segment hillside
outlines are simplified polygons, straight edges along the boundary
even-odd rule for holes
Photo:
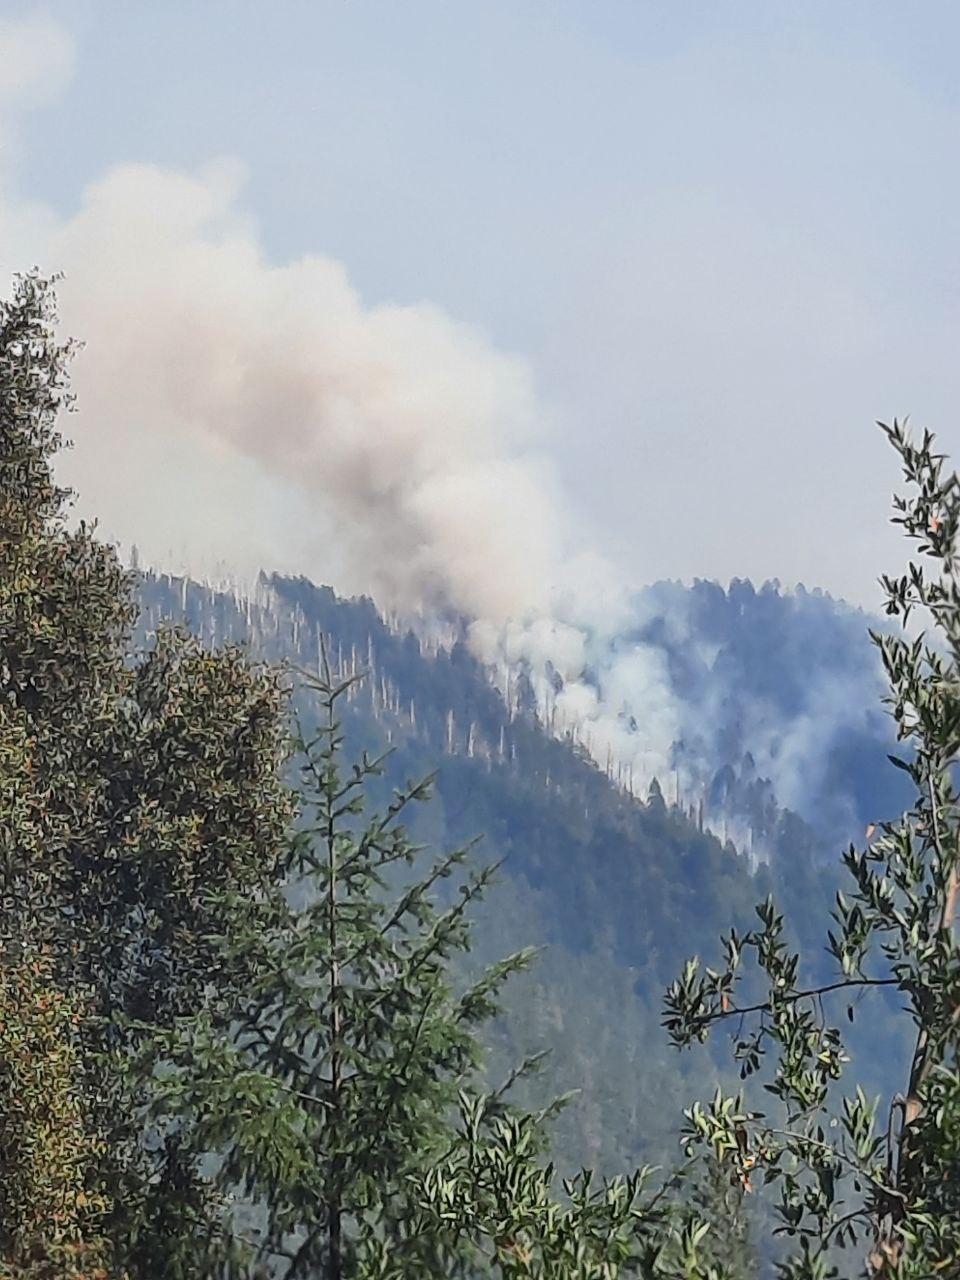
[[[256,599],[244,601],[182,579],[143,577],[140,643],[164,620],[182,622],[207,643],[242,642],[259,656],[315,669],[322,634],[334,664],[345,672],[368,671],[349,703],[345,729],[351,750],[393,748],[382,783],[385,789],[438,769],[435,800],[419,814],[413,834],[430,845],[454,845],[483,834],[478,859],[503,861],[499,882],[477,921],[475,957],[478,963],[528,943],[547,948],[533,971],[513,984],[491,1050],[491,1073],[503,1075],[518,1056],[546,1047],[552,1052],[542,1078],[526,1086],[530,1101],[573,1087],[583,1091],[557,1124],[560,1159],[610,1167],[630,1161],[672,1158],[680,1108],[709,1083],[714,1068],[705,1054],[674,1056],[659,1029],[660,994],[690,953],[711,954],[717,935],[731,925],[750,927],[753,904],[772,890],[802,923],[816,957],[822,954],[822,930],[836,875],[825,844],[800,817],[778,808],[764,779],[764,837],[771,863],[760,865],[704,828],[697,807],[679,807],[655,793],[645,803],[629,796],[574,743],[547,734],[522,688],[510,709],[462,642],[426,641],[384,620],[369,600],[345,600],[302,579],[264,578]]]
[[[821,592],[798,587],[788,594],[772,581],[757,589],[748,581],[734,580],[726,591],[715,582],[697,581],[690,587],[663,581],[641,591],[635,599],[636,627],[617,638],[615,648],[639,643],[660,655],[682,727],[671,761],[689,794],[703,797],[707,813],[718,819],[738,813],[758,840],[763,841],[764,805],[792,808],[829,840],[858,834],[868,822],[899,808],[909,792],[884,763],[893,742],[892,724],[880,704],[884,683],[878,655],[868,630],[884,630],[884,622]]]

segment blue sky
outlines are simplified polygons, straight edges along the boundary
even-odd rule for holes
[[[530,375],[536,447],[560,524],[561,556],[586,546],[605,556],[623,578],[777,576],[871,602],[876,574],[899,563],[899,545],[884,523],[896,471],[872,420],[907,412],[957,447],[960,103],[955,72],[960,16],[955,4],[815,3],[470,2],[143,3],[72,0],[44,5],[0,4],[7,21],[47,19],[69,41],[71,67],[48,102],[10,107],[5,188],[8,203],[40,202],[52,222],[71,223],[88,187],[124,164],[192,175],[223,156],[243,165],[228,205],[272,268],[317,253],[341,265],[366,306],[425,304],[480,331],[492,350],[511,354]],[[296,482],[299,520],[314,510],[308,486],[242,445],[235,501],[262,482],[275,514]],[[232,500],[229,484],[212,496],[178,464],[163,471],[165,508],[208,506],[212,517]],[[119,536],[133,540],[146,497],[112,511],[100,459],[85,474]],[[91,348],[109,335],[86,310]],[[283,529],[250,553],[266,554],[284,538]],[[328,562],[312,559],[304,567],[323,575]]]

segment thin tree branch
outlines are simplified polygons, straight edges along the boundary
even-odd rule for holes
[[[896,986],[901,985],[897,978],[861,978],[853,980],[847,980],[795,992],[782,997],[783,1001],[792,1003],[802,999],[815,998],[840,990]],[[733,1017],[740,1017],[753,1012],[770,1013],[772,1009],[769,1000],[743,1007],[731,1005],[728,1009],[720,1009],[691,1018],[691,1025],[704,1026]]]

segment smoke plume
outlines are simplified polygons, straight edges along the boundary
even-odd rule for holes
[[[36,260],[44,270],[64,272],[60,293],[64,329],[87,343],[74,368],[79,412],[66,426],[76,445],[62,463],[62,478],[79,490],[78,513],[97,515],[105,536],[139,547],[142,561],[161,567],[249,579],[261,568],[307,575],[345,592],[369,592],[381,605],[409,614],[445,611],[468,619],[471,644],[505,687],[518,667],[529,674],[543,716],[557,732],[570,732],[634,791],[677,765],[673,748],[695,718],[701,730],[722,718],[709,693],[690,700],[670,673],[670,647],[649,639],[650,603],[631,594],[610,566],[588,553],[571,554],[584,538],[570,523],[548,460],[550,415],[523,360],[497,351],[480,331],[426,302],[372,305],[360,297],[342,264],[315,253],[280,266],[267,261],[242,202],[243,168],[227,160],[188,174],[139,164],[114,169],[88,187],[71,215],[59,218],[13,194],[18,116],[68,75],[73,52],[62,32],[51,23],[0,24],[0,229],[7,274]],[[809,707],[795,716],[796,734],[779,752],[781,772],[801,777],[811,752]],[[772,731],[748,713],[761,757]]]

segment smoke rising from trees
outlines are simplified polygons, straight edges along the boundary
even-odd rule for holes
[[[64,328],[87,344],[74,365],[80,412],[66,427],[76,446],[64,459],[61,476],[79,491],[78,512],[97,511],[105,535],[138,547],[146,564],[245,580],[262,568],[306,575],[408,615],[451,615],[466,620],[471,645],[505,688],[519,669],[527,677],[541,713],[558,732],[571,732],[629,787],[643,794],[652,776],[670,774],[688,790],[706,787],[719,739],[732,723],[784,798],[802,805],[813,744],[812,723],[856,721],[873,689],[867,676],[851,682],[827,662],[796,706],[765,700],[746,685],[705,680],[723,646],[701,634],[675,598],[660,608],[588,549],[589,536],[573,523],[549,462],[550,412],[524,360],[498,351],[482,333],[427,302],[371,304],[359,296],[342,263],[315,253],[279,267],[267,261],[242,202],[243,169],[227,159],[190,174],[138,164],[114,169],[86,189],[78,209],[65,218],[34,208],[14,192],[18,114],[54,91],[69,73],[73,50],[55,23],[6,24],[0,80],[0,129],[7,164],[0,183],[6,274],[34,262],[65,275],[59,289]],[[677,674],[675,653],[685,647],[701,675],[693,682]],[[644,578],[657,573],[657,547],[643,547],[636,557]]]

